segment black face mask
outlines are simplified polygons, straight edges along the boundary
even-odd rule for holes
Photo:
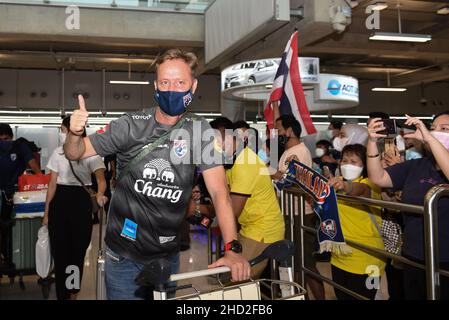
[[[290,138],[285,135],[279,135],[278,138],[278,142],[279,146],[283,147],[284,149],[285,147],[285,146],[289,140]]]

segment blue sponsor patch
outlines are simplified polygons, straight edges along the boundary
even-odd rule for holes
[[[134,222],[128,219],[125,219],[125,221],[123,229],[121,235],[123,237],[133,241],[136,241],[137,229],[138,225]]]

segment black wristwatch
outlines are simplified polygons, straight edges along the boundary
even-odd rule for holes
[[[226,243],[224,249],[225,252],[230,251],[232,251],[236,253],[241,253],[242,251],[242,247],[241,243],[237,240],[233,240],[233,241]]]

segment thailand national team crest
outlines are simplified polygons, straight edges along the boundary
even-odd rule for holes
[[[185,107],[188,107],[192,101],[192,96],[190,93],[186,95],[183,98],[183,102]]]
[[[174,147],[174,152],[179,158],[183,158],[186,155],[188,147],[187,146],[187,141],[185,140],[174,140],[174,144],[173,149]]]
[[[331,239],[335,238],[337,231],[336,224],[334,220],[328,219],[321,223],[321,230],[324,234],[328,235]]]

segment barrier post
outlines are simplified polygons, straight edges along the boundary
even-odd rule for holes
[[[438,300],[440,297],[440,281],[439,258],[438,217],[438,202],[441,197],[445,196],[449,196],[449,185],[440,185],[432,188],[426,195],[424,209],[424,236],[426,252],[425,250],[426,268],[427,294],[428,300]]]

